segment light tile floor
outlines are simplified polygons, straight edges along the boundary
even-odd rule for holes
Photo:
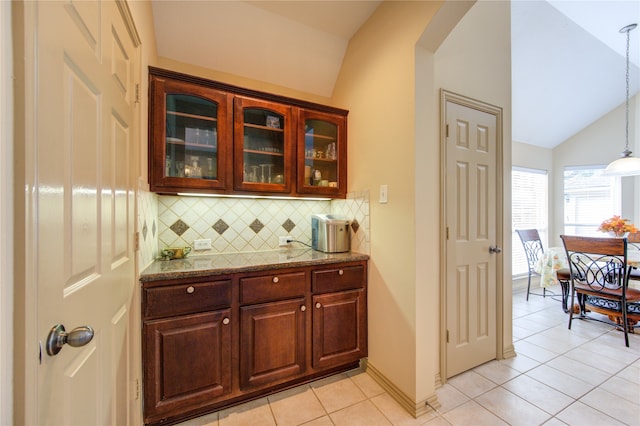
[[[367,374],[358,369],[182,423],[181,426],[282,425],[336,426],[377,425],[492,425],[640,425],[640,334],[631,335],[630,348],[625,348],[623,334],[612,326],[592,321],[574,320],[572,330],[567,329],[568,316],[562,312],[559,302],[551,297],[531,296],[527,303],[523,292],[513,295],[513,326],[514,344],[518,356],[503,361],[492,361],[452,378],[436,391],[441,407],[417,419],[410,416]]]

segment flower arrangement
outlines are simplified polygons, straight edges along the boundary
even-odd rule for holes
[[[614,216],[602,222],[599,227],[597,231],[605,232],[609,232],[613,233],[617,236],[621,236],[627,232],[638,232],[638,229],[627,219],[622,219],[619,215],[614,215]]]

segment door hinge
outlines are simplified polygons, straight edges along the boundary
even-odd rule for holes
[[[449,330],[446,330],[446,343],[449,343]]]
[[[133,400],[139,400],[140,398],[140,383],[138,379],[136,377],[135,381],[134,379],[131,384],[132,384],[133,392],[132,391]]]
[[[449,240],[449,227],[446,227],[446,240]]]
[[[134,237],[134,251],[138,251],[140,249],[139,245],[139,237],[140,233],[139,232],[135,232]]]
[[[445,130],[446,137],[449,137],[449,126],[450,125],[446,124],[446,132]]]
[[[140,86],[137,82],[135,85],[135,103],[140,103]]]

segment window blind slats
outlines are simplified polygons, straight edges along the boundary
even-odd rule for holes
[[[621,192],[620,185],[620,177],[603,176],[604,166],[592,166],[579,168],[575,167],[565,168],[564,173],[564,233],[571,235],[592,236],[603,236],[597,229],[600,223],[615,214],[620,214],[621,207],[620,196]]]
[[[512,275],[519,275],[526,274],[528,270],[526,258],[520,239],[515,230],[520,229],[537,229],[545,246],[547,239],[547,198],[548,177],[546,171],[514,167],[512,167],[512,245],[513,249],[512,258]]]

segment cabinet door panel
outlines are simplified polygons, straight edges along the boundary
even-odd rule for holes
[[[231,391],[231,326],[225,319],[230,318],[231,310],[227,309],[214,312],[153,321],[144,322],[144,364],[145,420],[163,417],[204,406],[225,395]]]
[[[187,191],[191,189],[225,189],[228,184],[231,150],[231,94],[185,82],[152,76],[151,87],[149,153],[149,173],[151,190],[160,192],[164,190],[177,191]]]
[[[305,371],[305,347],[306,343],[305,322],[305,300],[302,298],[293,300],[241,307],[240,368],[240,388],[244,388],[278,383],[298,375]]]
[[[293,136],[295,130],[294,117],[290,106],[237,96],[234,99],[234,189],[278,193],[291,193],[293,188],[294,158],[294,146],[295,140]]]
[[[326,368],[359,360],[367,355],[366,297],[365,290],[357,290],[313,296],[313,368]]]
[[[344,197],[346,193],[346,124],[347,120],[344,116],[303,109],[299,109],[298,122],[297,151],[298,166],[297,179],[297,192],[303,194],[314,194],[319,196]]]

